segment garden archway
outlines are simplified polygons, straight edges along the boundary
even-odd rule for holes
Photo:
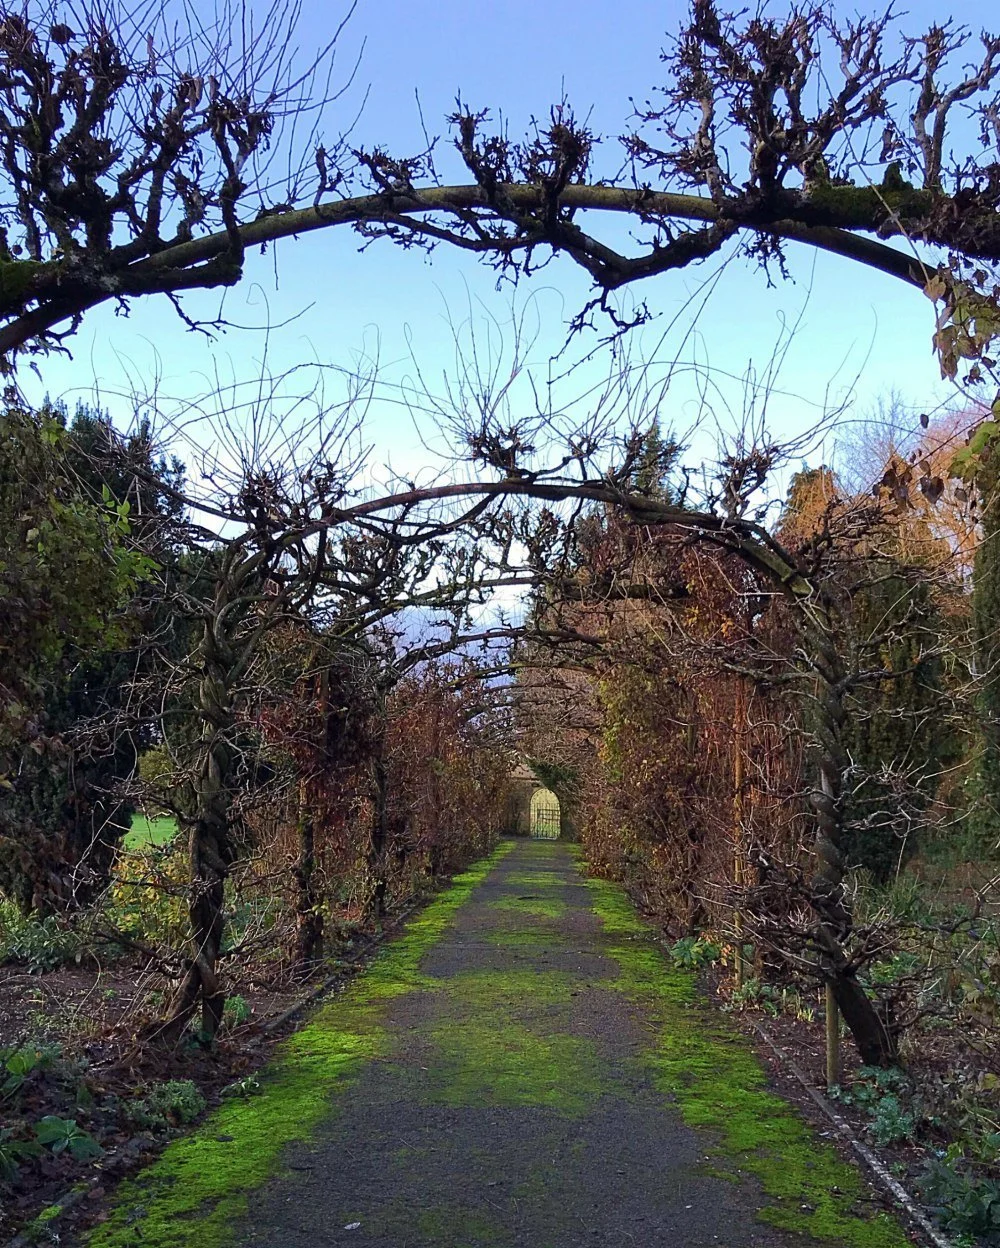
[[[530,803],[530,836],[535,839],[558,839],[561,832],[561,807],[557,794],[546,788],[538,788],[532,795]]]

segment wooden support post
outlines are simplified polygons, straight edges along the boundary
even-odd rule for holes
[[[832,987],[828,982],[825,988],[826,1067],[826,1076],[827,1088],[839,1087],[842,1081],[842,1074],[840,1040],[840,1015]]]
[[[744,882],[743,857],[743,807],[744,761],[741,735],[742,721],[745,715],[742,693],[742,683],[740,681],[733,726],[734,738],[733,795],[734,861],[734,885],[738,894]],[[736,988],[742,988],[745,979],[743,918],[741,909],[738,903],[734,908],[732,921],[735,950],[734,975]]]

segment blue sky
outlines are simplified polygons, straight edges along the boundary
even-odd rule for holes
[[[341,39],[340,56],[345,73],[364,44],[357,82],[331,117],[331,133],[366,101],[354,131],[355,142],[406,152],[423,146],[415,91],[430,131],[440,133],[458,90],[475,107],[502,109],[516,135],[532,115],[542,116],[564,92],[600,135],[616,136],[628,126],[629,97],[644,98],[660,77],[658,55],[666,29],[677,29],[685,8],[678,4],[506,0],[476,5],[443,0],[427,6],[362,0]],[[772,287],[743,260],[726,266],[693,332],[685,307],[715,270],[707,266],[654,279],[640,289],[656,318],[637,340],[635,350],[666,362],[677,353],[719,377],[718,404],[739,405],[740,389],[721,378],[764,368],[777,342],[796,324],[770,417],[774,431],[785,437],[812,424],[819,404],[853,395],[853,417],[860,419],[891,389],[917,405],[930,406],[948,397],[931,350],[932,306],[920,294],[885,276],[809,251],[789,250],[793,280]],[[345,366],[377,354],[387,386],[413,375],[412,354],[435,386],[454,361],[449,321],[510,317],[512,302],[539,327],[532,355],[539,368],[563,343],[566,322],[587,296],[586,278],[569,260],[558,260],[517,292],[496,292],[494,274],[467,254],[440,249],[429,257],[381,242],[359,255],[357,235],[339,228],[281,244],[276,254],[250,260],[245,282],[226,298],[226,313],[236,323],[275,326],[267,343],[273,369],[309,359]],[[42,386],[55,396],[91,398],[95,390],[120,419],[127,418],[130,376],[146,385],[155,373],[165,394],[188,394],[208,386],[215,371],[245,377],[257,371],[264,346],[263,333],[232,329],[211,343],[185,330],[164,299],[138,301],[126,319],[109,306],[90,313],[72,346],[73,358],[42,361]],[[399,406],[375,404],[368,426],[377,457],[411,473],[430,457]],[[673,383],[660,412],[664,423],[684,431],[699,414],[701,389],[688,370]],[[303,47],[316,46],[341,12],[316,0],[306,0],[299,32]],[[911,6],[907,27],[917,31],[940,9],[924,1]],[[456,158],[443,149],[439,167],[446,180],[464,180]],[[218,296],[197,296],[186,304],[192,312],[211,316]],[[581,390],[591,374],[581,370],[573,380]],[[676,317],[678,328],[659,341]]]

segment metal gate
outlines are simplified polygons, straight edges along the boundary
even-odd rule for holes
[[[530,831],[533,839],[558,839],[561,831],[561,811],[558,797],[548,789],[539,789],[532,796],[530,806]]]

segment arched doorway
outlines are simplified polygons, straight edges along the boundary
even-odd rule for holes
[[[530,835],[536,839],[558,839],[561,831],[561,811],[558,797],[550,790],[541,787],[532,796],[530,804]]]

